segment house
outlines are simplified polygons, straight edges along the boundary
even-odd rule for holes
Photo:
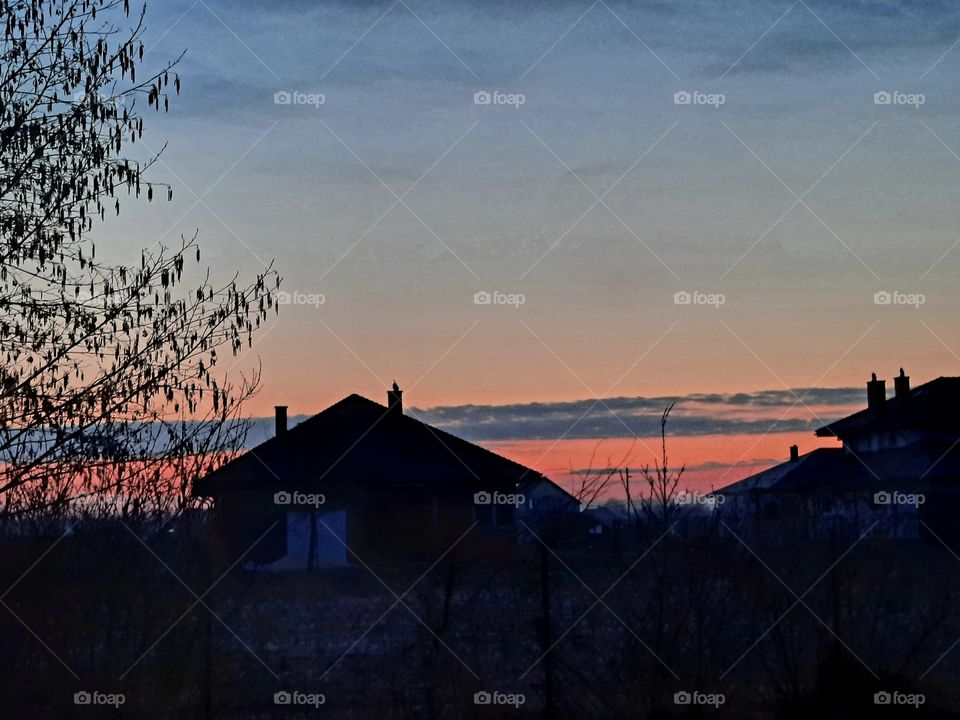
[[[286,407],[276,407],[276,435],[194,483],[194,495],[212,499],[220,539],[236,556],[249,550],[246,560],[256,566],[280,569],[410,560],[434,560],[476,523],[470,539],[498,537],[507,543],[515,536],[517,512],[529,494],[533,504],[556,502],[562,490],[535,471],[404,414],[401,391],[395,384],[384,406],[354,393],[292,428],[287,427]]]
[[[945,542],[960,542],[956,519],[960,506],[960,377],[941,377],[912,389],[903,368],[895,379],[893,397],[887,398],[885,382],[874,374],[867,383],[867,408],[815,430],[818,437],[838,439],[842,447],[818,448],[802,456],[794,445],[788,461],[721,489],[725,501],[721,511],[727,519],[742,521],[756,529],[773,528],[820,537],[840,527],[861,531],[873,526],[874,531],[891,537],[912,538],[935,536]]]
[[[518,507],[518,517],[522,520],[528,522],[540,522],[547,518],[555,516],[567,516],[580,512],[580,503],[577,498],[552,481],[543,476],[538,475],[521,482],[519,489],[524,501]]]

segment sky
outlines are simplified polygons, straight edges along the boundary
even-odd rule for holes
[[[196,233],[215,278],[251,277],[273,261],[288,301],[247,352],[223,366],[243,373],[262,363],[264,387],[248,411],[262,417],[284,403],[293,415],[309,415],[354,392],[380,401],[394,379],[405,389],[405,405],[430,421],[549,472],[585,466],[597,453],[649,462],[649,439],[664,404],[679,398],[672,427],[679,454],[711,483],[783,459],[791,441],[813,449],[812,429],[863,405],[870,371],[890,380],[902,365],[916,383],[960,372],[956,277],[960,267],[960,228],[955,221],[960,191],[960,7],[944,2],[723,2],[381,2],[169,0],[147,6],[147,65],[186,53],[178,68],[184,87],[166,115],[149,114],[141,154],[166,146],[152,177],[173,186],[173,202],[126,203],[120,216],[97,229],[97,241],[119,256]]]

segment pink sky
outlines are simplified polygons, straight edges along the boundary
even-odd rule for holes
[[[782,407],[749,407],[720,403],[704,409],[687,399],[678,403],[667,439],[672,463],[687,465],[684,486],[700,490],[722,487],[787,459],[793,443],[804,453],[816,448],[836,446],[836,441],[817,439],[811,430],[785,432],[771,426],[780,418],[809,421],[818,427],[864,407],[866,390],[855,404],[831,405],[803,403],[784,414]],[[466,405],[495,406],[534,402],[550,403],[580,401],[590,397],[579,373],[551,358],[539,367],[517,355],[518,366],[503,360],[502,382],[497,386],[489,365],[497,359],[465,352],[436,364],[404,398],[405,407],[423,408]],[[758,376],[771,379],[762,386],[768,391],[786,391],[770,367],[748,356],[735,361],[735,348],[719,346],[714,371],[691,378],[691,368],[676,361],[674,349],[651,355],[613,387],[599,379],[628,362],[618,358],[615,364],[608,355],[583,353],[577,358],[591,390],[610,389],[604,397],[632,397],[631,391],[646,398],[688,392],[739,393],[756,386]],[[571,470],[612,465],[638,468],[652,461],[659,448],[659,437],[625,437],[626,431],[604,439],[564,436],[561,430],[555,438],[476,439],[477,443],[547,475],[567,489],[573,488]],[[267,418],[278,400],[290,405],[291,416],[313,414],[353,391],[383,403],[387,384],[336,342],[327,340],[324,354],[334,361],[324,366],[340,383],[306,383],[293,393],[290,378],[275,368],[267,375],[266,386],[279,392],[262,392],[251,404],[252,414]],[[818,379],[817,388],[862,387],[874,367],[891,388],[896,362],[864,364],[841,359],[826,377],[816,375],[807,368],[828,352],[815,346],[804,356],[791,357],[788,365],[779,353],[773,353],[790,388],[810,387]],[[764,423],[761,430],[750,433],[686,434],[677,426],[681,419],[703,411],[712,420],[746,419]],[[919,361],[910,366],[914,386],[950,371],[934,348],[926,348],[926,360],[921,362],[916,346],[901,354]],[[405,374],[397,377],[402,386]],[[861,341],[870,347],[869,337]]]
[[[837,447],[836,441],[818,438],[811,433],[771,433],[765,436],[747,435],[682,437],[668,437],[668,450],[672,463],[687,466],[682,483],[682,487],[705,492],[722,487],[788,459],[790,445],[797,444],[802,454],[819,447]],[[501,443],[484,443],[488,448],[518,462],[538,469],[567,490],[574,492],[577,480],[570,474],[570,468],[590,467],[591,458],[597,468],[606,466],[609,458],[612,467],[627,463],[635,470],[659,458],[659,438],[616,438],[602,441],[584,439],[555,441],[536,440]],[[638,472],[633,475],[639,480]]]

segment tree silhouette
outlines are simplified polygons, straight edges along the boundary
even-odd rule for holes
[[[206,471],[238,445],[246,431],[238,410],[258,385],[258,370],[232,384],[217,365],[223,355],[240,352],[276,305],[272,292],[280,282],[270,266],[245,285],[233,280],[214,286],[210,272],[184,268],[201,261],[195,235],[173,248],[145,249],[133,267],[110,262],[98,256],[90,234],[95,224],[120,211],[120,196],[172,199],[172,188],[145,179],[157,155],[137,161],[128,154],[143,132],[142,108],[165,112],[181,85],[172,62],[142,76],[144,8],[131,15],[128,0],[1,0],[3,34],[0,43],[0,443],[0,517],[53,516],[67,512],[159,513],[187,503],[189,478]]]

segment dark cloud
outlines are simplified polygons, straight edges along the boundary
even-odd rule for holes
[[[495,406],[469,405],[410,410],[411,414],[425,422],[470,440],[502,441],[521,439],[648,437],[658,434],[661,413],[672,401],[677,403],[671,419],[672,432],[679,435],[754,434],[769,432],[811,431],[823,424],[802,406],[817,407],[816,414],[828,421],[846,413],[850,406],[862,402],[863,391],[858,388],[799,388],[792,390],[729,394],[692,394],[680,397],[615,397],[601,401],[590,399],[571,402],[517,404]],[[794,404],[798,408],[785,419],[777,421],[775,410],[788,411]]]
[[[408,413],[424,422],[472,441],[500,441],[567,438],[572,439],[593,439],[658,435],[661,412],[672,402],[677,403],[670,422],[671,433],[686,436],[753,434],[776,432],[812,431],[822,424],[847,414],[852,406],[862,405],[864,392],[859,388],[798,388],[791,390],[777,390],[730,394],[691,394],[683,396],[636,397],[615,397],[602,400],[586,399],[571,402],[445,406],[426,409],[411,408]],[[252,446],[268,438],[272,432],[273,423],[271,419],[254,419],[248,445]],[[795,405],[794,411],[782,420],[775,420],[782,413],[786,413]],[[290,420],[294,424],[306,418],[302,416]],[[816,418],[804,406],[815,409]]]

